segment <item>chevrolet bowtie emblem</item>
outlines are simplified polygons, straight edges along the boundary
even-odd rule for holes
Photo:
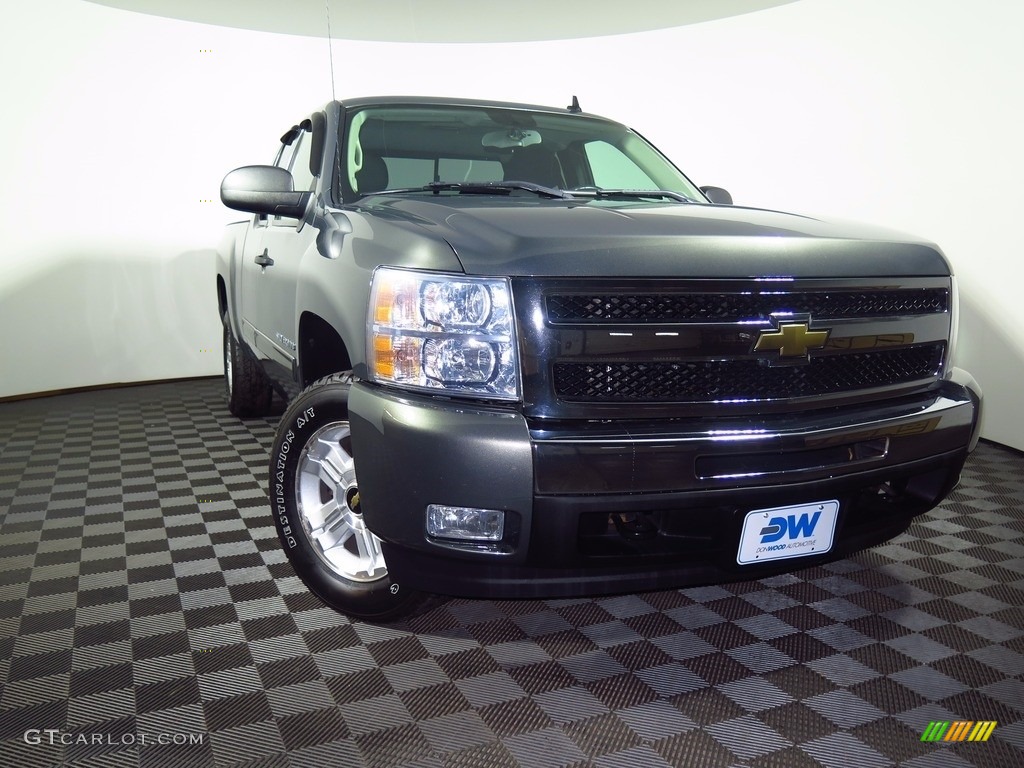
[[[808,356],[809,350],[824,348],[830,333],[830,329],[818,330],[811,331],[807,322],[794,322],[792,323],[781,323],[777,331],[761,331],[754,348],[754,352],[763,352],[777,350],[781,358],[791,359]]]

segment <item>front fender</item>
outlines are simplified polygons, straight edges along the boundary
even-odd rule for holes
[[[304,313],[309,312],[319,316],[338,332],[349,354],[354,375],[358,378],[366,378],[366,322],[371,280],[375,269],[382,265],[462,273],[461,266],[450,245],[444,240],[425,232],[410,231],[359,211],[346,210],[345,215],[351,225],[351,231],[339,233],[340,245],[335,258],[312,247],[303,256],[297,288],[295,328]]]

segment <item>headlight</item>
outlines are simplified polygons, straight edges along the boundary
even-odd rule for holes
[[[493,399],[514,400],[519,398],[518,363],[508,281],[409,271],[383,267],[375,270],[371,292],[368,325],[368,360],[371,379],[416,389],[440,390]]]

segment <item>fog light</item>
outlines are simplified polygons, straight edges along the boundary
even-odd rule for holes
[[[505,512],[498,510],[460,507],[432,504],[427,506],[427,532],[430,536],[438,538],[477,541],[498,541],[503,538]]]

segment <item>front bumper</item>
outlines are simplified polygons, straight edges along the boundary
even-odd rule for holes
[[[955,487],[964,461],[978,440],[981,394],[971,375],[956,369],[937,392],[864,406],[761,417],[532,425],[515,411],[396,393],[360,381],[351,388],[349,408],[363,514],[370,528],[381,538],[392,580],[421,590],[468,597],[551,597],[647,590],[759,577],[838,558],[904,531],[913,517],[933,507]],[[833,548],[826,554],[750,566],[737,565],[736,556],[742,520],[748,510],[828,500],[841,501]],[[506,511],[504,539],[485,545],[432,540],[426,533],[425,510],[429,503]]]

